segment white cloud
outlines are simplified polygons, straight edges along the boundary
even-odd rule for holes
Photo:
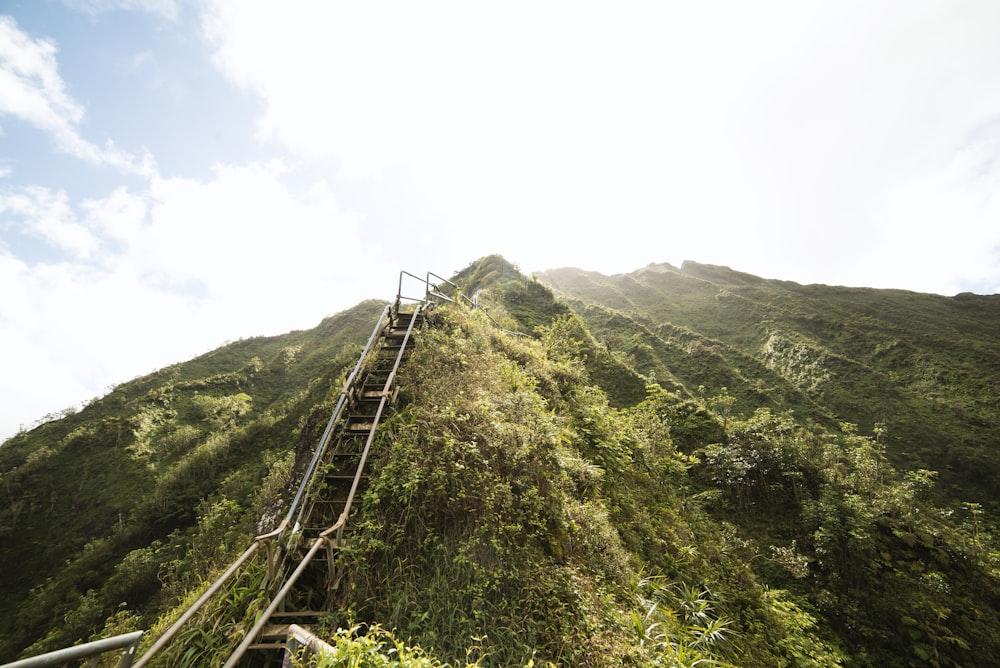
[[[340,205],[328,186],[321,182],[304,191],[293,190],[283,182],[285,168],[279,163],[218,167],[212,180],[155,179],[146,193],[117,188],[105,198],[88,200],[75,207],[62,193],[39,190],[0,197],[0,221],[16,210],[19,227],[48,233],[40,238],[66,252],[63,258],[27,263],[0,247],[0,282],[4,287],[4,299],[0,301],[0,340],[7,342],[0,352],[0,397],[9,409],[0,420],[0,438],[13,434],[21,423],[100,394],[110,385],[212,349],[227,340],[314,326],[323,317],[367,298],[391,296],[396,268],[387,266],[360,231],[361,221]],[[70,227],[82,236],[79,240],[67,231]]]
[[[943,292],[953,294],[962,291],[1000,293],[1000,193],[1000,117],[971,135],[940,168],[920,179],[902,182],[888,189],[880,206],[874,213],[869,242],[873,251],[867,257],[872,285],[889,285],[896,281],[914,290],[932,291],[943,287],[935,278],[935,267],[957,261],[963,267],[960,274],[947,277]]]
[[[341,208],[331,190],[322,182],[305,192],[292,191],[283,181],[284,166],[280,163],[217,167],[214,180],[207,183],[184,178],[156,180],[151,190],[151,222],[133,242],[131,257],[139,263],[134,270],[167,278],[173,285],[204,285],[206,298],[227,304],[226,309],[244,313],[227,315],[251,326],[263,327],[267,321],[308,323],[301,319],[317,317],[317,305],[309,285],[351,285],[351,270],[372,259],[359,231],[359,221]]]
[[[65,85],[58,73],[55,44],[45,39],[33,39],[19,29],[12,17],[0,17],[0,85],[2,85],[3,112],[25,119],[35,118],[40,126],[52,128],[78,123],[83,117],[83,108],[71,98],[65,89]]]
[[[15,222],[19,223],[21,233],[43,239],[61,250],[69,252],[76,257],[82,259],[89,258],[97,249],[99,241],[88,229],[77,221],[65,192],[55,192],[43,187],[29,186],[10,191],[0,191],[0,223],[7,223],[3,226],[9,229]]]
[[[87,162],[147,176],[141,187],[113,189],[104,197],[74,203],[59,189],[12,183],[0,191],[0,224],[59,250],[44,261],[25,262],[0,244],[0,340],[17,342],[0,352],[0,401],[34,401],[10,415],[39,415],[63,407],[64,400],[18,389],[19,379],[41,377],[32,387],[71,388],[76,401],[99,393],[105,386],[212,348],[227,339],[304,327],[363,298],[392,296],[397,270],[450,272],[485,254],[499,251],[528,271],[568,265],[610,272],[629,271],[653,261],[697,260],[789,280],[951,292],[1000,289],[997,186],[1000,142],[1000,3],[925,0],[899,2],[629,3],[404,3],[356,4],[301,1],[283,4],[216,0],[196,5],[217,66],[233,81],[262,99],[257,137],[285,156],[284,162],[218,165],[210,179],[161,178],[151,156],[131,156],[81,137],[83,109],[59,74],[55,43],[24,34],[10,18],[0,18],[0,121],[16,119],[50,135],[58,149]],[[96,16],[112,9],[138,10],[179,21],[178,2],[77,0],[70,5]],[[130,65],[145,72],[169,53],[138,52]]]
[[[95,17],[106,12],[119,10],[128,11],[142,11],[157,14],[171,20],[176,19],[178,15],[178,0],[62,0],[67,6]]]
[[[859,284],[867,280],[861,247],[889,190],[934,179],[957,142],[1000,108],[1000,4],[984,2],[804,2],[597,5],[580,3],[508,4],[492,7],[455,3],[352,5],[306,2],[281,7],[215,0],[203,22],[220,68],[234,81],[260,95],[266,110],[259,122],[260,137],[277,143],[300,157],[333,165],[344,187],[391,187],[411,194],[409,215],[429,221],[440,235],[491,238],[525,266],[540,268],[566,263],[617,272],[659,260],[717,262],[784,279]],[[964,257],[921,267],[924,289],[947,290],[966,273]],[[901,276],[916,274],[917,261],[897,256]],[[932,236],[919,234],[913,242],[929,253],[937,246]]]
[[[81,137],[78,127],[84,116],[84,109],[68,92],[65,84],[58,72],[57,47],[52,41],[34,38],[20,30],[13,18],[0,15],[0,117],[10,116],[28,124],[49,135],[59,150],[95,165],[115,167],[125,173],[150,176],[156,171],[151,155],[134,156],[120,150],[109,140],[102,147]]]
[[[0,441],[14,434],[21,427],[27,428],[33,420],[68,407],[76,407],[79,402],[97,394],[93,388],[81,383],[76,375],[66,373],[67,365],[79,362],[79,359],[66,358],[66,341],[60,339],[54,347],[52,340],[44,336],[46,332],[42,323],[34,319],[39,298],[46,305],[50,304],[52,296],[41,277],[31,277],[29,267],[0,248],[0,283],[15,289],[6,290],[0,308],[0,335],[4,342],[4,352],[0,354],[4,371],[3,378],[0,382],[0,393],[5,407],[0,422]],[[73,323],[63,320],[51,324],[62,330],[80,327],[81,323]],[[32,327],[24,327],[25,322],[32,322]]]
[[[124,187],[118,187],[107,198],[85,200],[81,205],[89,228],[101,233],[109,239],[127,245],[131,243],[140,235],[147,216],[150,204],[147,196],[131,193]]]

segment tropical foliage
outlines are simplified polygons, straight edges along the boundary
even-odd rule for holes
[[[379,434],[370,480],[348,548],[340,553],[344,583],[319,632],[336,648],[333,656],[299,658],[302,665],[990,666],[1000,662],[1000,551],[995,540],[996,427],[1000,305],[993,298],[836,289],[766,281],[720,268],[653,266],[628,276],[607,277],[564,269],[531,280],[495,255],[472,264],[454,280],[492,315],[442,304],[401,373],[398,409]],[[0,584],[0,660],[134,628],[163,629],[214,575],[280,515],[343,379],[381,305],[371,302],[329,319],[314,330],[237,344],[126,384],[81,411],[22,434],[0,447],[0,492],[7,495],[0,566],[13,576]],[[255,562],[185,633],[163,665],[211,665],[248,625],[259,604],[260,562]]]

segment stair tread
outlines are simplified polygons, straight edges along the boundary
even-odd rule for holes
[[[296,617],[300,616],[307,617],[321,617],[329,613],[326,611],[318,610],[304,610],[300,611],[277,611],[271,614],[271,618],[280,617],[280,618],[289,617]]]

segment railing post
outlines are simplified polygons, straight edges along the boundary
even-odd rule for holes
[[[277,568],[277,557],[273,539],[268,539],[266,542],[266,548],[267,570],[266,579],[264,585],[264,589],[269,589],[274,581],[275,581]]]
[[[260,546],[260,540],[255,540],[239,558],[203,593],[201,597],[184,612],[181,616],[143,655],[134,666],[140,668],[150,661],[155,654],[172,641],[182,627],[222,586]]]
[[[387,305],[380,316],[357,363],[349,376],[346,380],[333,413],[318,444],[311,461],[304,474],[298,490],[286,515],[284,525],[290,524],[304,498],[308,485],[317,466],[330,440],[332,433],[346,402],[348,392],[369,353],[383,326],[386,318],[391,312],[391,305]],[[298,517],[293,528],[299,526]]]
[[[325,536],[316,539],[310,549],[268,606],[258,618],[256,624],[245,635],[243,640],[227,661],[224,668],[234,668],[266,624],[270,617],[283,602],[286,595],[301,575],[315,554],[326,541]]]
[[[48,668],[62,665],[115,650],[124,650],[117,668],[128,668],[132,666],[139,643],[144,632],[139,630],[131,633],[115,636],[111,638],[102,639],[5,664],[3,668]]]

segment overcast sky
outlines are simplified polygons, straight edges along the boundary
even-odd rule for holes
[[[571,265],[610,274],[689,259],[796,282],[898,288],[943,294],[1000,292],[1000,3],[994,0],[613,2],[377,3],[150,0],[0,0],[0,439],[44,416],[105,393],[109,386],[215,348],[227,340],[305,328],[368,297],[392,299],[399,269],[448,275],[486,254],[500,252],[528,272]]]

